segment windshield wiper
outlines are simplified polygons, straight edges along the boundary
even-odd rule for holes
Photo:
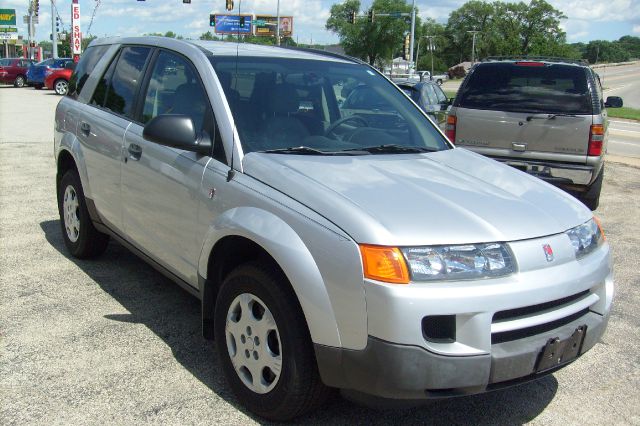
[[[321,155],[326,156],[349,155],[357,155],[368,154],[368,152],[362,151],[349,151],[351,152],[343,151],[323,151],[313,148],[305,146],[299,146],[297,147],[293,147],[274,149],[260,151],[258,152],[267,153],[289,154],[308,155]]]
[[[359,148],[356,150],[368,152],[372,154],[402,153],[417,153],[434,152],[438,150],[426,147],[406,146],[394,144],[385,144],[387,145],[382,145]],[[355,150],[345,150],[342,152],[349,151],[356,151]]]
[[[530,115],[526,117],[526,121],[530,121],[533,119],[554,119],[559,116],[568,117],[576,117],[578,116],[574,114],[564,113],[551,113],[547,114],[543,113],[539,113],[539,114]]]

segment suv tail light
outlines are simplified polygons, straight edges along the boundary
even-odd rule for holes
[[[602,154],[604,135],[604,126],[601,124],[595,124],[590,126],[590,131],[588,149],[588,156],[601,156]]]
[[[517,65],[520,66],[541,67],[544,67],[545,65],[546,64],[542,62],[528,61],[519,61],[514,63]]]
[[[455,144],[456,130],[456,126],[457,120],[456,116],[452,115],[448,115],[447,117],[447,121],[445,129],[445,134],[449,141]]]

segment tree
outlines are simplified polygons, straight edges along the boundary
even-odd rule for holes
[[[201,40],[219,40],[219,38],[213,34],[212,35],[211,31],[207,31],[207,32],[200,35],[199,38]]]
[[[613,42],[602,40],[595,40],[588,43],[586,49],[586,58],[590,63],[605,62],[624,62],[629,60],[630,56],[629,52],[620,46],[619,42]]]
[[[434,70],[440,72],[446,71],[448,67],[444,59],[444,53],[449,47],[449,40],[446,34],[445,26],[428,17],[422,24],[417,32],[419,34],[416,39],[416,58],[418,70],[431,70],[431,57],[433,54]],[[436,49],[432,52],[428,51],[429,41],[425,36],[435,36],[433,43]]]
[[[618,40],[617,44],[623,49],[629,52],[630,57],[636,59],[640,58],[640,37],[630,36],[623,36]]]
[[[342,46],[347,54],[357,57],[368,62],[374,66],[379,59],[390,58],[402,45],[405,33],[410,30],[410,26],[405,19],[390,17],[376,17],[372,23],[366,18],[357,17],[355,25],[349,22],[349,17],[352,12],[358,14],[360,7],[360,0],[347,0],[343,3],[331,6],[330,16],[327,21],[326,28],[339,36]],[[376,13],[411,12],[411,6],[404,0],[374,0],[370,9]],[[415,25],[419,27],[419,22]]]

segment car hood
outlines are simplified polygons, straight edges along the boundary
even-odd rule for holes
[[[560,233],[590,219],[593,215],[584,205],[566,193],[536,178],[505,165],[460,148],[432,153],[420,154],[346,156],[323,156],[253,153],[246,155],[243,161],[244,172],[287,195],[317,212],[341,228],[359,243],[405,246],[513,241]]]

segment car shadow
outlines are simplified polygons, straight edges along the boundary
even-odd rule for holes
[[[248,412],[240,405],[225,382],[220,364],[214,351],[215,344],[204,339],[201,332],[200,302],[154,269],[123,246],[112,240],[106,252],[97,260],[87,260],[77,259],[69,255],[64,244],[59,220],[50,220],[39,223],[46,239],[57,251],[76,265],[130,313],[105,315],[108,320],[144,325],[164,341],[171,350],[176,360],[196,378],[215,393],[259,423],[270,424]],[[334,398],[320,410],[296,421],[310,424],[385,424],[392,423],[467,424],[520,424],[531,420],[541,413],[553,398],[557,390],[558,381],[550,375],[539,380],[510,388],[484,394],[432,401],[414,408],[382,410],[358,405],[341,398]]]

